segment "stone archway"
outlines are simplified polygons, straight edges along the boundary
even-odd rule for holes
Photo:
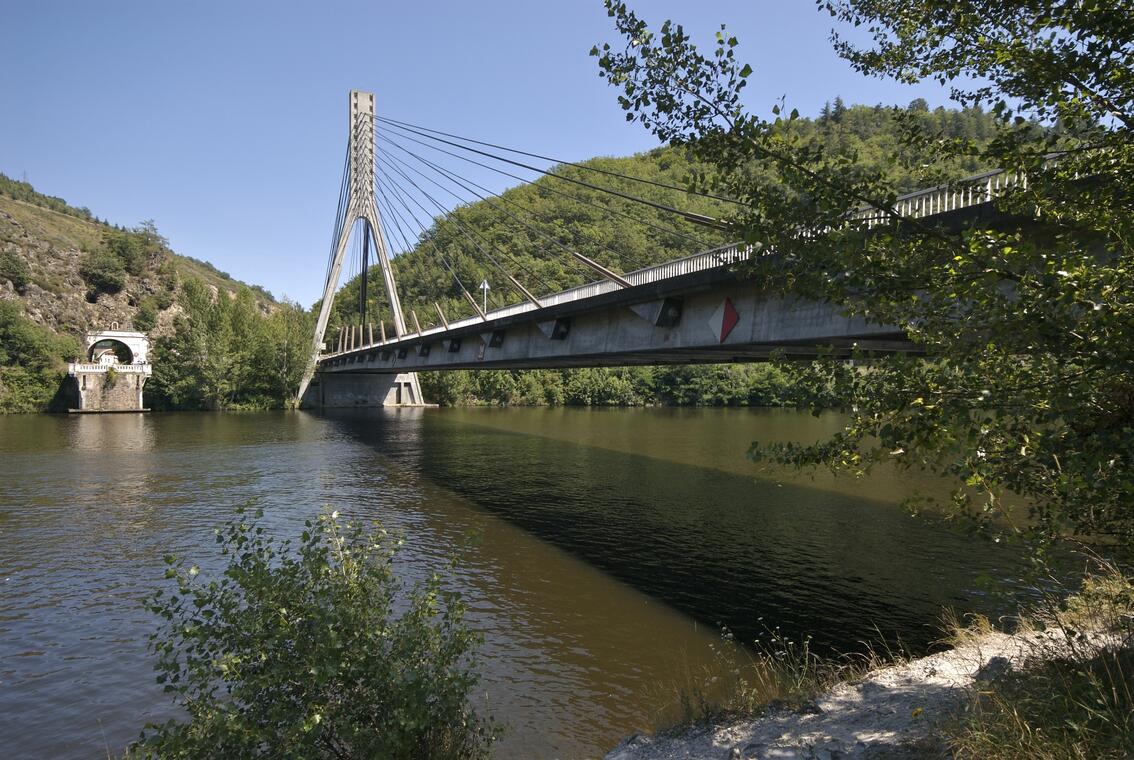
[[[93,363],[104,364],[108,363],[127,364],[134,364],[134,352],[125,342],[111,338],[103,338],[93,342],[88,351],[88,359]]]
[[[112,323],[111,329],[88,332],[85,337],[85,361],[72,363],[69,368],[69,374],[73,379],[73,388],[78,402],[73,411],[90,412],[113,411],[144,411],[143,389],[152,372],[148,355],[151,343],[145,333],[118,329],[117,323]]]

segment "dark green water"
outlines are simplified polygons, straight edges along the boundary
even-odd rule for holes
[[[790,636],[810,635],[824,649],[849,649],[881,633],[921,650],[931,644],[941,606],[995,612],[996,603],[981,592],[980,576],[1012,577],[1020,565],[1014,551],[902,513],[894,503],[918,484],[885,475],[866,482],[788,479],[755,469],[743,456],[750,440],[813,439],[838,423],[790,413],[746,410],[486,410],[366,411],[321,417],[305,413],[0,417],[0,754],[6,757],[93,757],[119,752],[147,720],[165,718],[170,711],[153,679],[144,641],[153,624],[138,601],[161,582],[163,553],[177,552],[209,568],[217,562],[211,531],[237,505],[253,500],[263,506],[273,529],[287,534],[322,507],[380,520],[408,535],[402,570],[410,579],[440,567],[471,531],[481,539],[465,551],[454,584],[467,595],[474,625],[485,633],[483,689],[477,700],[508,726],[502,757],[588,757],[600,755],[623,735],[648,728],[673,706],[673,686],[709,662],[719,626],[726,625],[744,641],[775,625]]]

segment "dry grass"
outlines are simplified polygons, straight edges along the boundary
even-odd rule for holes
[[[964,711],[943,721],[917,751],[907,756],[970,758],[986,760],[1080,760],[1134,758],[1134,581],[1112,564],[1097,561],[1074,595],[1049,593],[1018,617],[996,624],[984,616],[946,617],[944,643],[977,651],[996,638],[999,624],[1009,623],[1022,650],[1005,672],[976,682]],[[757,716],[772,707],[807,711],[816,699],[839,684],[858,679],[881,666],[905,659],[904,655],[887,650],[831,660],[815,654],[808,640],[792,641],[773,631],[751,648],[741,648],[727,635],[719,646],[715,666],[695,672],[686,671],[681,683],[672,684],[668,707],[658,722],[678,729],[694,724]]]
[[[807,710],[819,696],[841,683],[857,680],[869,672],[908,657],[888,647],[868,648],[866,653],[847,654],[832,658],[820,656],[812,648],[810,638],[794,640],[773,629],[747,647],[740,646],[726,630],[716,647],[713,664],[696,670],[685,669],[680,680],[668,686],[669,697],[655,721],[657,728],[664,732],[706,722],[757,715],[769,708]]]
[[[1025,663],[990,682],[977,685],[965,712],[944,729],[945,740],[955,757],[995,760],[1089,760],[1134,757],[1134,584],[1115,565],[1099,562],[1076,594],[1065,598],[1047,594],[1031,613],[1021,617],[1022,627],[1029,632]],[[954,629],[953,638],[958,641],[978,640],[989,621],[980,621]]]

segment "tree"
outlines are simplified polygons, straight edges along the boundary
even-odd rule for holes
[[[803,145],[782,126],[797,119],[795,111],[765,120],[745,110],[740,95],[753,70],[735,57],[737,40],[722,27],[713,53],[701,54],[680,26],[667,21],[656,34],[621,1],[606,2],[625,45],[592,50],[628,115],[666,142],[688,145],[696,159],[716,168],[698,181],[745,204],[731,219],[736,236],[765,250],[749,267],[750,276],[768,290],[836,303],[848,314],[900,326],[928,358],[870,358],[865,367],[826,362],[814,370],[797,367],[800,387],[845,398],[850,421],[838,436],[810,445],[752,445],[753,458],[862,473],[881,463],[945,473],[957,479],[952,507],[986,525],[991,517],[1013,519],[1002,497],[1012,491],[1028,505],[1028,520],[1016,526],[1042,539],[1073,531],[1124,539],[1134,537],[1134,242],[1134,14],[1119,0],[1056,4],[1014,0],[992,5],[974,0],[835,0],[819,3],[838,20],[871,30],[873,45],[862,49],[838,39],[837,50],[859,71],[909,82],[928,78],[949,84],[961,105],[991,109],[1000,118],[986,147],[941,135],[920,105],[893,113],[904,129],[893,160],[914,149],[933,158],[922,172],[925,182],[941,181],[940,167],[971,154],[1029,179],[994,202],[1003,214],[949,227],[904,218],[893,208],[897,189],[886,173],[823,146]],[[886,222],[871,229],[850,214],[866,206]],[[772,193],[753,166],[775,173],[780,187]]]
[[[279,408],[291,405],[309,354],[313,322],[311,315],[292,302],[275,305],[267,314],[249,287],[236,292],[216,291],[196,278],[188,278],[182,283],[179,300],[183,312],[175,319],[173,335],[160,337],[154,345],[154,373],[150,388],[156,407],[186,409]],[[151,309],[161,305],[144,301],[138,317],[148,317]]]
[[[265,399],[271,399],[278,406],[278,400],[292,401],[310,357],[311,337],[314,330],[314,320],[312,315],[293,302],[284,301],[270,315],[260,318],[250,351],[251,361],[258,391]]]
[[[80,263],[79,273],[90,288],[89,298],[96,298],[99,293],[118,293],[125,285],[127,272],[120,258],[108,250],[101,249],[85,253]]]
[[[29,266],[22,256],[11,250],[0,251],[0,282],[8,280],[18,292],[23,292],[31,278],[31,271]]]
[[[846,112],[846,107],[844,102],[840,96],[836,96],[831,113],[832,120],[836,123],[841,123]]]
[[[373,535],[338,521],[338,512],[307,522],[297,547],[271,539],[253,516],[242,513],[217,532],[217,541],[228,561],[220,577],[205,582],[198,569],[167,556],[171,592],[157,591],[147,606],[161,621],[151,640],[158,678],[187,716],[148,729],[132,750],[133,756],[163,758],[241,757],[357,759],[368,758],[486,758],[494,733],[491,722],[475,714],[468,703],[477,680],[470,658],[479,639],[466,625],[460,594],[445,590],[437,574],[410,590],[397,580],[392,567],[398,544],[379,528]]]
[[[35,324],[25,316],[22,302],[16,301],[0,301],[0,412],[25,412],[44,411],[51,403],[64,378],[63,361],[77,359],[81,352],[78,342],[70,336],[59,336],[47,328]]]

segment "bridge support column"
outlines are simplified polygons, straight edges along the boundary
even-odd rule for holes
[[[327,274],[320,311],[316,324],[311,361],[300,383],[297,395],[302,405],[308,397],[308,390],[324,347],[323,342],[329,320],[348,243],[356,223],[361,220],[366,241],[373,240],[377,262],[381,270],[396,337],[400,338],[407,333],[406,326],[397,290],[385,234],[378,211],[375,193],[376,181],[376,144],[374,94],[352,89],[349,96],[350,132],[345,180],[347,193],[336,224],[337,236]],[[404,384],[411,389],[415,405],[421,405],[420,385],[414,377]],[[361,276],[363,284],[368,278],[367,259],[364,255]],[[361,312],[360,339],[362,326],[366,321],[366,314]],[[361,286],[361,296],[365,298],[365,285]],[[367,404],[373,406],[390,404]]]
[[[360,374],[319,372],[313,378],[301,400],[301,407],[309,408],[416,407],[428,406],[423,399],[417,373],[381,374]]]

